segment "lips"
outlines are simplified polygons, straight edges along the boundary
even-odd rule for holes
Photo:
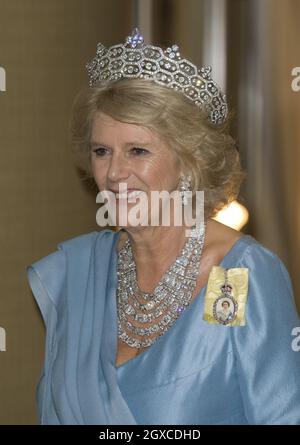
[[[115,193],[116,199],[134,199],[138,197],[142,192],[141,190],[134,190],[128,189],[127,192],[119,193]]]

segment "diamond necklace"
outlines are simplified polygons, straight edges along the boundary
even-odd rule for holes
[[[129,238],[124,244],[118,255],[118,282],[117,297],[118,331],[119,338],[132,348],[144,348],[150,346],[169,329],[190,303],[196,284],[201,256],[204,243],[206,224],[200,227],[192,226],[191,235],[186,242],[180,254],[164,274],[152,293],[141,291],[137,282],[136,267]],[[144,327],[134,326],[133,321],[150,324],[150,326]],[[154,339],[149,337],[155,335]],[[135,336],[142,338],[141,340]]]

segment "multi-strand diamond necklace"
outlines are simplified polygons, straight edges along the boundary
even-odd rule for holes
[[[150,346],[169,329],[190,303],[196,285],[201,255],[204,243],[206,223],[200,227],[193,226],[190,234],[180,254],[164,274],[152,293],[144,292],[138,287],[136,268],[130,241],[128,238],[118,255],[118,280],[117,301],[118,323],[118,335],[120,339],[130,346],[136,348],[145,348]],[[133,325],[135,321],[143,325],[148,324],[144,328]]]

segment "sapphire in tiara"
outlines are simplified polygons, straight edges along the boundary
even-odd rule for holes
[[[132,33],[131,36],[128,36],[126,42],[128,44],[133,48],[137,48],[136,47],[144,42],[144,39],[142,35],[139,31],[138,28],[135,28]]]

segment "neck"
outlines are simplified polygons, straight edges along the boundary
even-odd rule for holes
[[[170,227],[160,226],[148,227],[137,227],[124,229],[130,240],[135,262],[138,270],[160,275],[162,271],[166,269],[179,254],[187,240],[185,231],[189,228],[186,226],[174,226]]]

